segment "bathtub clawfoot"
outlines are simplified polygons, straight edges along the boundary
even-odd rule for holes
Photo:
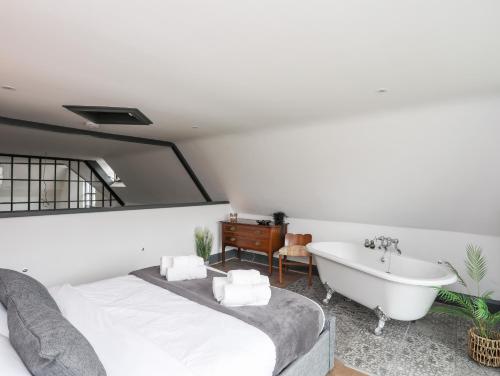
[[[374,333],[376,335],[381,335],[386,322],[387,321],[391,319],[384,313],[380,307],[381,306],[377,306],[375,309],[375,312],[377,316],[379,319],[378,326],[375,328]]]
[[[334,290],[329,287],[327,283],[326,283],[324,284],[327,291],[327,293],[325,299],[323,299],[323,303],[327,306],[334,293]]]

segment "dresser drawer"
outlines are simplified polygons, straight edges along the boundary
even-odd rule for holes
[[[246,249],[268,251],[270,239],[249,239],[237,234],[233,235],[228,234],[224,236],[224,244]]]
[[[260,228],[257,226],[248,226],[235,224],[233,225],[224,225],[223,230],[224,234],[236,234],[242,237],[251,238],[262,238],[266,239],[270,237],[270,229],[265,227]]]

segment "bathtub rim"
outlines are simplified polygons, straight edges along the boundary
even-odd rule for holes
[[[407,259],[426,263],[435,267],[442,268],[444,276],[437,278],[411,278],[393,274],[389,274],[385,272],[360,263],[353,262],[347,259],[339,257],[329,252],[317,248],[317,246],[328,244],[342,244],[353,245],[358,248],[362,247],[356,244],[357,243],[332,241],[333,242],[314,242],[310,243],[306,246],[310,253],[317,256],[333,261],[351,268],[377,277],[389,281],[408,285],[434,287],[439,287],[453,284],[457,282],[458,280],[457,276],[443,266],[428,261],[406,256],[396,256],[399,257],[403,257]]]

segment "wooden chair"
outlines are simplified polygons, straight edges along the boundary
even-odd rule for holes
[[[279,283],[282,284],[283,266],[286,272],[287,266],[304,266],[304,263],[299,262],[287,261],[288,257],[308,257],[308,287],[312,286],[312,254],[310,254],[305,246],[312,241],[312,234],[297,234],[287,233],[285,237],[285,246],[279,250]]]

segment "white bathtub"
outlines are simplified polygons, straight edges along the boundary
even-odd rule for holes
[[[379,324],[374,333],[380,334],[387,319],[410,321],[421,318],[426,315],[437,295],[437,291],[431,286],[443,286],[457,282],[457,276],[441,265],[387,252],[384,263],[380,261],[385,251],[377,249],[371,249],[353,243],[335,242],[318,242],[308,244],[307,248],[315,257],[321,281],[327,285],[328,294],[325,302],[327,304],[333,290],[375,311],[379,318]]]

